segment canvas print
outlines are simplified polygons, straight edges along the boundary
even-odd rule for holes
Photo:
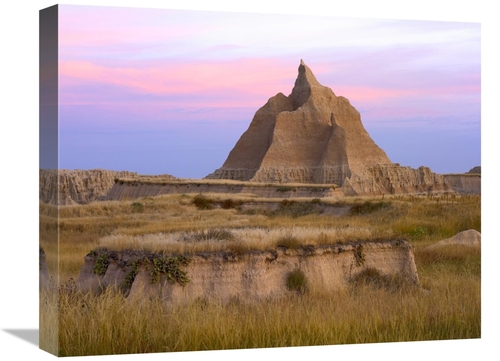
[[[481,114],[480,23],[341,18],[310,16],[63,5],[40,10],[40,159],[39,182],[40,220],[40,348],[57,356],[79,356],[466,339],[481,338]]]

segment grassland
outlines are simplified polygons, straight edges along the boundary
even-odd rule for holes
[[[61,356],[289,346],[448,339],[477,338],[481,336],[481,251],[463,247],[451,247],[429,251],[426,246],[467,229],[481,230],[481,204],[479,196],[401,196],[395,197],[298,200],[294,202],[243,196],[206,194],[201,201],[194,195],[174,195],[119,202],[98,202],[86,205],[60,207],[60,211],[41,203],[40,242],[46,253],[49,272],[53,274],[59,269],[61,290],[58,294],[42,292],[40,329],[43,336],[39,342],[49,347],[58,339]],[[85,255],[96,248],[163,250],[169,252],[194,252],[202,250],[237,249],[266,249],[284,243],[290,246],[344,242],[355,240],[387,239],[400,237],[408,239],[415,247],[415,257],[421,285],[425,291],[408,288],[388,288],[375,285],[356,285],[335,294],[307,293],[287,296],[278,301],[269,301],[256,305],[247,305],[236,302],[225,306],[197,301],[185,307],[169,305],[154,299],[128,300],[111,288],[98,296],[70,292],[72,279],[76,279]],[[320,214],[325,207],[349,210],[338,216]],[[55,309],[43,305],[52,305],[51,296],[59,298],[58,315]],[[58,323],[59,334],[52,332]],[[244,208],[252,203],[260,207]],[[51,256],[59,252],[59,259]]]

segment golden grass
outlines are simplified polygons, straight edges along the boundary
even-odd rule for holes
[[[262,249],[273,248],[284,232],[289,232],[298,238],[301,243],[311,245],[378,238],[405,238],[415,242],[435,241],[452,236],[460,231],[473,228],[480,231],[480,197],[468,196],[404,196],[369,198],[320,199],[322,205],[346,207],[355,205],[370,212],[338,217],[314,214],[294,216],[285,212],[273,214],[266,210],[254,212],[227,209],[199,210],[191,203],[195,195],[166,195],[158,197],[148,197],[134,201],[117,201],[95,202],[86,205],[64,206],[59,209],[40,203],[40,243],[47,255],[47,262],[50,274],[60,273],[62,282],[77,277],[85,255],[93,249],[103,246],[121,248],[136,247],[174,252],[191,252],[217,250],[230,246],[242,249]],[[235,234],[235,240],[231,242],[179,242],[179,238],[190,232],[206,230],[215,228],[225,229]],[[237,198],[230,194],[224,195],[205,195],[217,201],[231,198],[246,202],[257,202],[264,205],[273,200],[248,197]],[[297,204],[311,203],[306,199],[300,199]],[[141,208],[133,207],[133,203],[141,203]],[[274,200],[275,207],[283,200]],[[378,208],[372,205],[385,205]]]
[[[417,267],[421,266],[420,278],[430,292],[415,288],[406,288],[389,290],[364,285],[340,290],[333,294],[307,292],[302,295],[291,293],[278,300],[271,300],[256,304],[242,304],[236,300],[224,306],[198,299],[187,305],[172,305],[153,298],[131,300],[110,288],[99,296],[76,293],[61,293],[60,336],[61,356],[105,354],[208,350],[385,342],[477,338],[481,336],[480,273],[477,264],[480,260],[480,254],[465,247],[455,250],[453,256],[429,263],[428,257],[440,257],[439,252],[421,253],[417,260]],[[446,266],[451,258],[457,267]],[[443,267],[442,271],[435,273],[434,267]]]
[[[465,247],[447,247],[429,251],[424,247],[467,229],[481,230],[481,204],[479,196],[403,196],[370,198],[320,199],[321,204],[344,207],[355,205],[356,213],[337,216],[310,214],[301,216],[265,211],[247,212],[236,209],[199,210],[192,203],[193,195],[170,195],[129,201],[97,202],[85,205],[56,207],[40,204],[40,243],[46,253],[49,272],[53,275],[59,271],[61,285],[76,279],[85,255],[97,247],[147,249],[174,252],[196,252],[235,248],[246,249],[271,249],[288,238],[288,244],[321,244],[363,239],[407,238],[415,247],[415,258],[421,284],[429,293],[415,289],[387,290],[364,286],[327,294],[307,292],[301,296],[292,293],[282,299],[251,305],[234,302],[224,306],[199,300],[184,306],[173,306],[155,299],[131,300],[109,288],[100,296],[64,291],[58,293],[42,291],[40,295],[40,345],[45,349],[63,356],[289,346],[475,338],[481,337],[481,251]],[[205,195],[220,200],[229,198],[250,202],[279,204],[280,200],[259,199],[250,195]],[[213,229],[231,232],[231,237],[217,236],[213,239],[202,237]],[[132,206],[135,202],[141,203],[142,207]],[[310,200],[300,199],[305,204]]]

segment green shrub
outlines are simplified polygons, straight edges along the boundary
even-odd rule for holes
[[[152,261],[153,268],[151,272],[151,282],[155,283],[160,281],[161,275],[165,275],[167,280],[172,283],[176,282],[183,286],[189,282],[186,271],[180,269],[180,266],[186,265],[190,262],[190,258],[182,255],[171,257],[166,258],[160,257],[154,258]]]
[[[109,265],[109,258],[108,260],[109,255],[106,253],[101,253],[98,257],[94,266],[93,271],[96,275],[103,276],[106,272]]]
[[[142,203],[138,202],[133,202],[131,206],[132,206],[134,212],[138,213],[142,213],[144,210],[144,205]]]
[[[289,272],[286,279],[286,284],[287,288],[291,291],[295,291],[299,293],[305,293],[307,289],[307,280],[305,275],[303,271],[299,269],[296,269],[296,270]]]
[[[126,276],[120,287],[123,292],[128,292],[132,286],[139,269],[140,261],[135,261],[131,264],[131,268],[130,270]]]

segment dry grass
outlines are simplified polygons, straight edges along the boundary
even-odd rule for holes
[[[199,210],[193,203],[194,195],[169,195],[157,197],[148,197],[133,201],[115,201],[99,202],[83,205],[59,207],[59,225],[57,225],[57,208],[40,204],[40,242],[46,253],[49,272],[55,274],[59,268],[62,282],[77,277],[85,255],[94,248],[104,246],[116,248],[139,248],[177,252],[183,251],[190,252],[220,250],[226,247],[237,247],[241,249],[266,249],[275,247],[279,238],[288,232],[298,239],[301,244],[321,244],[370,239],[406,238],[415,242],[428,242],[450,237],[462,230],[471,229],[481,230],[480,213],[481,206],[480,197],[467,196],[463,197],[427,197],[405,196],[378,198],[321,199],[322,206],[355,206],[356,213],[338,217],[322,215],[308,205],[318,207],[317,203],[303,199],[288,203],[282,208],[283,200],[258,199],[253,196],[205,195],[218,202],[229,198],[239,202],[266,204],[274,203],[275,207],[282,207],[275,211],[263,210],[254,212],[217,208],[210,210]],[[234,234],[234,240],[222,242],[208,239],[203,242],[183,242],[179,241],[186,233],[214,229],[224,229]],[[139,202],[142,207],[133,206]]]
[[[309,291],[292,293],[278,300],[265,301],[259,304],[243,304],[236,301],[224,306],[198,299],[187,305],[177,306],[168,304],[155,299],[130,300],[112,289],[108,289],[100,296],[76,293],[61,293],[60,336],[61,356],[104,354],[230,349],[385,342],[477,338],[481,335],[480,272],[477,266],[480,261],[480,254],[463,247],[450,256],[441,260],[438,253],[417,252],[417,267],[421,268],[420,277],[429,292],[414,288],[388,288],[361,284],[330,294],[314,293]],[[450,258],[456,266],[449,267]]]
[[[224,306],[197,300],[186,306],[172,306],[154,299],[130,300],[109,288],[100,297],[65,291],[58,294],[41,292],[40,310],[41,346],[54,351],[59,340],[61,356],[289,346],[474,338],[481,337],[481,251],[460,247],[451,247],[429,251],[424,247],[466,229],[481,230],[481,197],[467,196],[416,197],[408,196],[371,198],[321,199],[320,203],[343,207],[356,205],[357,211],[337,217],[312,213],[298,216],[266,210],[252,214],[234,208],[226,209],[199,210],[192,202],[194,195],[171,195],[130,201],[93,203],[86,205],[61,207],[59,215],[56,208],[40,204],[40,243],[46,253],[49,272],[54,275],[59,269],[61,284],[77,277],[85,255],[97,247],[146,249],[176,252],[191,252],[227,249],[266,249],[282,245],[293,247],[302,244],[316,245],[364,239],[405,237],[414,244],[416,262],[421,284],[429,293],[413,289],[391,289],[363,285],[332,294],[305,292],[289,295],[278,301],[269,301],[256,305],[244,305],[236,301]],[[244,195],[218,195],[207,195],[215,200],[231,199],[264,204],[278,203],[282,200],[264,200]],[[137,201],[143,206],[132,206]]]

